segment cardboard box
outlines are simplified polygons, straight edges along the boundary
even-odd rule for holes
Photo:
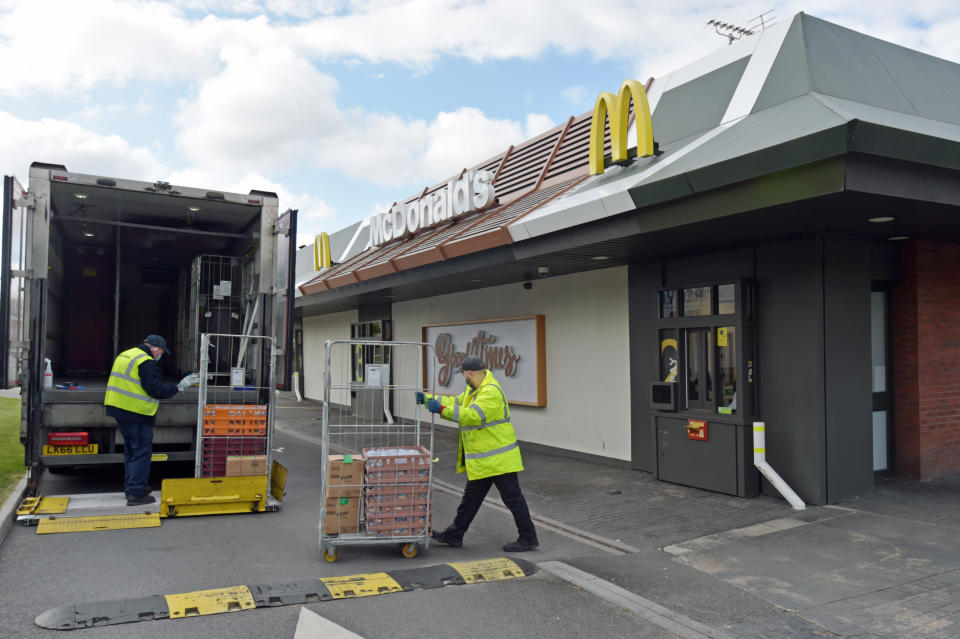
[[[226,457],[226,476],[237,476],[266,475],[266,455],[231,455]]]
[[[346,497],[358,497],[362,494],[364,478],[364,468],[363,457],[347,455],[328,455],[328,474],[327,489],[328,495],[336,495]]]
[[[241,476],[243,473],[243,456],[237,455],[226,456],[226,469],[225,476]]]
[[[355,533],[359,531],[360,497],[328,497],[326,501],[323,534]]]
[[[266,455],[249,455],[244,457],[243,468],[244,470],[243,475],[266,475]]]

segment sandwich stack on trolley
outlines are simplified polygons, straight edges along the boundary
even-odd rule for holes
[[[324,398],[322,424],[322,483],[319,531],[320,549],[325,560],[338,560],[340,545],[397,544],[404,557],[414,557],[429,546],[432,518],[432,469],[434,430],[434,415],[415,403],[415,391],[424,390],[425,357],[433,357],[432,345],[416,342],[389,342],[361,339],[357,340],[328,340],[325,344]]]

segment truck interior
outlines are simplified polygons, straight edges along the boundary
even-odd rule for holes
[[[257,269],[255,257],[259,238],[259,205],[225,201],[220,194],[208,193],[205,200],[181,196],[160,182],[156,191],[136,191],[64,181],[51,183],[50,247],[46,312],[45,354],[51,361],[55,381],[106,380],[116,353],[140,343],[148,333],[165,336],[173,353],[159,363],[166,378],[175,378],[197,368],[197,361],[188,361],[188,351],[196,358],[196,346],[189,344],[191,304],[191,266],[199,255],[232,256],[249,269]],[[241,331],[238,320],[231,329]]]

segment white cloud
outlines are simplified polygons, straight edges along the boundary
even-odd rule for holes
[[[34,161],[62,164],[69,169],[90,173],[150,181],[161,179],[166,170],[149,149],[133,147],[125,140],[116,135],[102,136],[73,123],[47,118],[36,120],[23,120],[5,112],[0,112],[0,164],[7,171],[14,171],[26,186],[29,164]]]
[[[548,115],[543,114],[527,113],[523,137],[526,139],[530,139],[555,127],[556,125]]]
[[[582,108],[588,103],[588,88],[584,85],[580,84],[580,85],[571,86],[564,89],[561,93],[562,97],[569,103],[578,109]]]
[[[439,112],[432,121],[400,117],[389,113],[372,113],[360,108],[342,109],[337,105],[338,82],[286,48],[277,47],[257,51],[235,48],[223,51],[224,70],[201,84],[194,99],[182,101],[177,118],[177,146],[195,165],[214,165],[237,172],[262,171],[272,174],[306,166],[340,171],[350,177],[381,185],[404,186],[419,182],[443,179],[465,167],[482,161],[529,137],[529,132],[553,127],[552,121],[545,115],[529,114],[525,126],[512,120],[488,118],[480,109],[465,107],[452,112]],[[260,78],[269,78],[269,83],[259,82]]]
[[[204,82],[193,100],[181,102],[176,121],[179,127],[176,144],[192,161],[268,171],[285,170],[295,166],[311,154],[313,146],[343,125],[343,117],[336,107],[335,98],[338,86],[335,79],[319,72],[307,61],[285,48],[277,47],[254,52],[243,48],[224,49],[222,57],[226,65],[220,74]]]
[[[0,86],[0,92],[19,97],[36,90],[60,94],[89,89],[102,83],[120,87],[130,80],[160,81],[193,76],[215,61],[196,26],[183,19],[173,7],[155,2],[118,2],[109,0],[61,1],[50,2],[22,2],[0,16],[0,66],[10,71]]]
[[[34,90],[63,93],[105,85],[201,80],[219,71],[221,50],[242,44],[253,52],[280,47],[317,60],[400,63],[423,72],[439,59],[460,58],[475,61],[537,58],[547,53],[585,53],[593,58],[634,61],[637,79],[661,76],[725,45],[724,41],[705,27],[706,20],[716,18],[743,23],[771,7],[768,3],[750,2],[737,6],[733,16],[728,2],[678,2],[649,5],[627,0],[588,3],[581,0],[369,0],[322,0],[314,3],[307,0],[175,0],[169,4],[152,0],[18,0],[7,0],[0,5],[0,65],[18,71],[8,76],[0,91],[17,97]],[[867,12],[860,3],[839,3],[834,0],[787,1],[774,5],[778,21],[787,21],[798,9],[907,46],[955,60],[960,52],[960,41],[954,35],[960,25],[960,8],[951,0],[934,0],[905,7],[891,0],[877,0]],[[216,11],[228,17],[194,15]]]

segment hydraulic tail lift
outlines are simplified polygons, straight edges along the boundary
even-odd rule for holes
[[[274,373],[275,351],[273,338],[255,335],[202,333],[199,366],[200,377],[197,416],[195,477],[163,480],[159,501],[139,507],[127,507],[124,493],[115,493],[29,498],[18,508],[18,522],[38,525],[37,533],[72,532],[160,526],[160,518],[187,516],[275,511],[280,508],[288,471],[273,458],[272,441],[275,411]]]
[[[282,465],[274,460],[269,476],[253,476],[165,479],[162,483],[160,498],[156,503],[138,507],[128,507],[123,493],[105,493],[26,498],[17,511],[17,520],[25,525],[37,525],[37,534],[137,528],[160,526],[162,518],[204,515],[278,511],[283,498],[287,472]]]

